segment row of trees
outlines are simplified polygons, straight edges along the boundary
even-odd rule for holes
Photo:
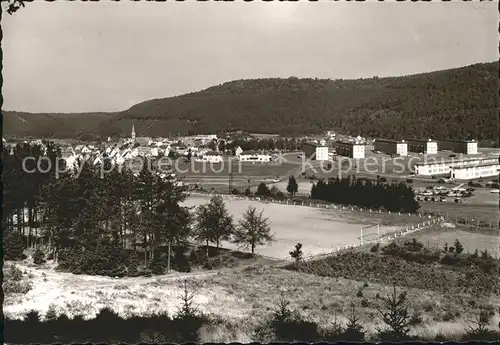
[[[185,249],[193,239],[218,245],[230,235],[235,242],[251,248],[253,253],[255,247],[270,238],[268,219],[254,209],[248,209],[239,224],[235,226],[220,197],[214,197],[209,204],[200,206],[194,213],[182,203],[187,196],[186,187],[178,185],[172,177],[160,177],[153,161],[147,161],[138,173],[127,169],[111,168],[109,160],[95,166],[86,161],[78,162],[77,168],[55,174],[56,163],[61,157],[60,150],[49,141],[41,145],[24,144],[16,146],[10,155],[10,148],[4,147],[3,155],[4,167],[3,183],[5,196],[3,224],[6,259],[18,259],[25,248],[38,246],[42,243],[62,266],[76,272],[116,274],[132,274],[138,264],[138,254],[143,253],[144,266],[155,265],[163,266],[162,252],[166,245]],[[33,157],[27,164],[23,169],[23,162],[25,157]],[[35,167],[38,160],[45,162],[45,166]],[[170,260],[170,252],[166,261]]]
[[[208,246],[210,242],[215,243],[218,251],[221,241],[230,241],[246,249],[250,249],[253,256],[256,247],[267,243],[274,240],[271,230],[268,218],[263,216],[263,210],[259,211],[254,207],[250,206],[243,215],[242,219],[235,224],[233,217],[229,215],[221,196],[217,195],[211,198],[210,202],[205,205],[198,206],[196,213],[196,231],[195,238],[201,242],[206,242],[207,250],[206,254],[208,259]]]
[[[370,180],[361,179],[351,176],[340,178],[331,178],[327,181],[321,180],[314,184],[311,189],[311,198],[313,199],[329,201],[335,203],[347,205],[354,205],[362,207],[374,208],[378,208],[382,207],[389,211],[414,213],[418,210],[419,206],[412,188],[404,183],[382,183],[380,180],[374,183]]]

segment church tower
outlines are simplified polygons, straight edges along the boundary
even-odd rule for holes
[[[132,125],[132,129],[131,136],[132,141],[136,142],[135,141],[136,135],[134,125]]]

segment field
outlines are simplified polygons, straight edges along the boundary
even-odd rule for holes
[[[398,225],[421,222],[422,218],[415,216],[403,216],[365,213],[320,209],[303,206],[282,205],[278,204],[236,199],[237,200],[226,200],[226,206],[229,212],[237,221],[249,206],[253,206],[260,210],[264,210],[264,215],[270,219],[271,230],[275,235],[276,241],[270,245],[256,248],[256,253],[261,255],[280,259],[289,258],[289,252],[294,246],[298,241],[303,244],[304,255],[314,255],[331,251],[339,246],[350,245],[354,243],[359,244],[360,228],[380,223],[380,235],[398,230]],[[191,196],[184,202],[186,206],[196,206],[209,202],[209,196]],[[365,241],[374,240],[377,233],[377,226],[363,230]],[[233,244],[223,242],[223,246],[232,249],[236,249]]]
[[[165,311],[172,314],[181,303],[178,297],[182,290],[183,278],[188,278],[189,287],[195,294],[194,302],[201,311],[228,319],[232,325],[217,325],[210,329],[201,329],[201,342],[250,342],[255,340],[251,329],[270,315],[282,294],[291,301],[291,307],[307,318],[324,327],[333,321],[336,312],[339,321],[344,321],[350,303],[354,303],[368,333],[373,335],[380,320],[375,295],[389,292],[389,287],[373,283],[363,287],[364,282],[340,278],[322,277],[270,267],[257,266],[203,274],[185,274],[177,276],[166,276],[115,279],[111,278],[55,272],[50,264],[40,268],[34,268],[23,262],[18,267],[33,275],[33,289],[25,295],[9,295],[4,302],[4,314],[11,318],[22,318],[25,313],[33,309],[45,315],[50,305],[54,306],[57,314],[66,313],[70,318],[78,314],[88,318],[94,317],[100,308],[109,307],[124,317],[135,315],[149,315]],[[471,296],[460,294],[443,294],[427,290],[408,288],[409,301],[413,301],[410,311],[421,313],[422,322],[412,327],[412,333],[431,339],[439,332],[451,337],[462,334],[481,307],[497,306],[500,301],[498,296],[475,298],[475,307],[470,307]],[[499,320],[496,315],[491,321],[492,329]],[[360,288],[363,292],[363,299],[355,296]],[[366,300],[365,307],[361,307],[362,300]]]
[[[474,231],[469,228],[452,224],[448,224],[448,227],[444,228],[428,229],[416,233],[411,236],[415,238],[429,248],[443,248],[446,242],[449,246],[453,246],[453,242],[457,239],[461,242],[464,247],[464,252],[468,252],[473,253],[476,249],[480,252],[486,249],[493,257],[498,258],[500,257],[500,230],[495,230],[482,232],[479,230]]]

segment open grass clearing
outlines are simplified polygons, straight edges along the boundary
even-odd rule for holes
[[[464,247],[464,252],[473,253],[476,249],[480,252],[486,250],[495,258],[500,258],[500,231],[486,231],[488,232],[473,231],[465,227],[448,224],[448,226],[440,227],[435,227],[423,230],[423,231],[414,233],[408,236],[404,240],[410,238],[414,238],[420,242],[425,246],[432,249],[442,249],[446,243],[452,247],[454,242],[457,238],[461,242]],[[403,239],[398,240],[403,241]]]
[[[162,312],[174,313],[181,302],[178,297],[182,290],[183,277],[189,277],[188,284],[195,293],[194,301],[201,311],[233,321],[232,332],[233,339],[222,338],[221,331],[229,326],[218,325],[204,331],[204,341],[223,339],[234,342],[238,339],[252,340],[251,328],[266,318],[276,306],[281,294],[291,301],[291,307],[308,319],[317,322],[324,327],[334,320],[334,312],[343,321],[350,304],[354,303],[368,332],[373,334],[380,319],[376,310],[376,293],[384,294],[390,291],[390,287],[370,283],[364,288],[364,282],[338,278],[322,277],[270,267],[257,266],[234,270],[215,272],[205,275],[187,274],[171,277],[167,276],[127,278],[118,279],[56,272],[50,264],[40,269],[21,263],[20,268],[33,274],[33,289],[25,295],[6,296],[4,314],[12,318],[22,318],[25,313],[33,309],[45,315],[50,305],[54,305],[58,314],[64,313],[70,317],[79,314],[87,318],[93,318],[102,307],[109,307],[121,316],[146,315]],[[432,291],[409,288],[408,292],[411,310],[421,313],[423,322],[412,329],[415,334],[426,334],[430,339],[440,332],[448,336],[459,336],[482,307],[491,308],[498,305],[500,297],[494,296],[477,298],[463,294],[440,294]],[[491,321],[491,327],[495,328],[500,318],[496,314]],[[355,297],[360,288],[364,297]],[[364,298],[366,307],[360,307]]]

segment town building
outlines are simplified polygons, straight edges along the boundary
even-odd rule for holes
[[[320,161],[324,161],[329,160],[329,150],[328,146],[324,146],[317,143],[305,143],[302,145],[302,149],[307,159],[317,160]]]
[[[360,159],[365,158],[365,145],[354,142],[340,141],[336,141],[333,145],[337,154],[339,155],[348,157],[356,159]]]
[[[465,176],[465,172],[460,170],[465,169],[474,176],[477,171],[479,174],[483,172],[489,174],[489,171],[487,167],[491,167],[491,169],[495,169],[494,165],[498,165],[498,157],[476,157],[478,158],[458,159],[431,160],[415,164],[414,169],[415,176],[444,176],[458,179],[457,177],[453,177],[450,175],[457,175],[457,171],[459,176]],[[483,177],[492,176],[492,175],[477,175],[478,177]],[[454,174],[452,174],[452,170],[454,170]],[[472,168],[477,167],[479,168]]]
[[[387,154],[392,154],[390,155],[396,154],[402,156],[408,156],[408,143],[403,140],[399,141],[395,140],[381,139],[376,139],[374,143],[374,149],[377,151],[383,152]]]
[[[411,139],[407,141],[408,147],[408,151],[411,152],[429,154],[437,154],[438,148],[437,142],[431,139],[426,140],[422,139]]]
[[[195,161],[200,162],[216,163],[220,163],[223,161],[221,153],[212,151],[213,152],[208,152],[203,154],[196,157],[195,156]]]
[[[239,161],[244,162],[270,162],[271,160],[271,156],[270,154],[266,152],[250,151],[242,151],[238,157]]]
[[[478,154],[478,145],[477,141],[473,140],[440,140],[438,142],[439,150],[448,150],[457,153],[468,154],[466,155],[473,154]]]

